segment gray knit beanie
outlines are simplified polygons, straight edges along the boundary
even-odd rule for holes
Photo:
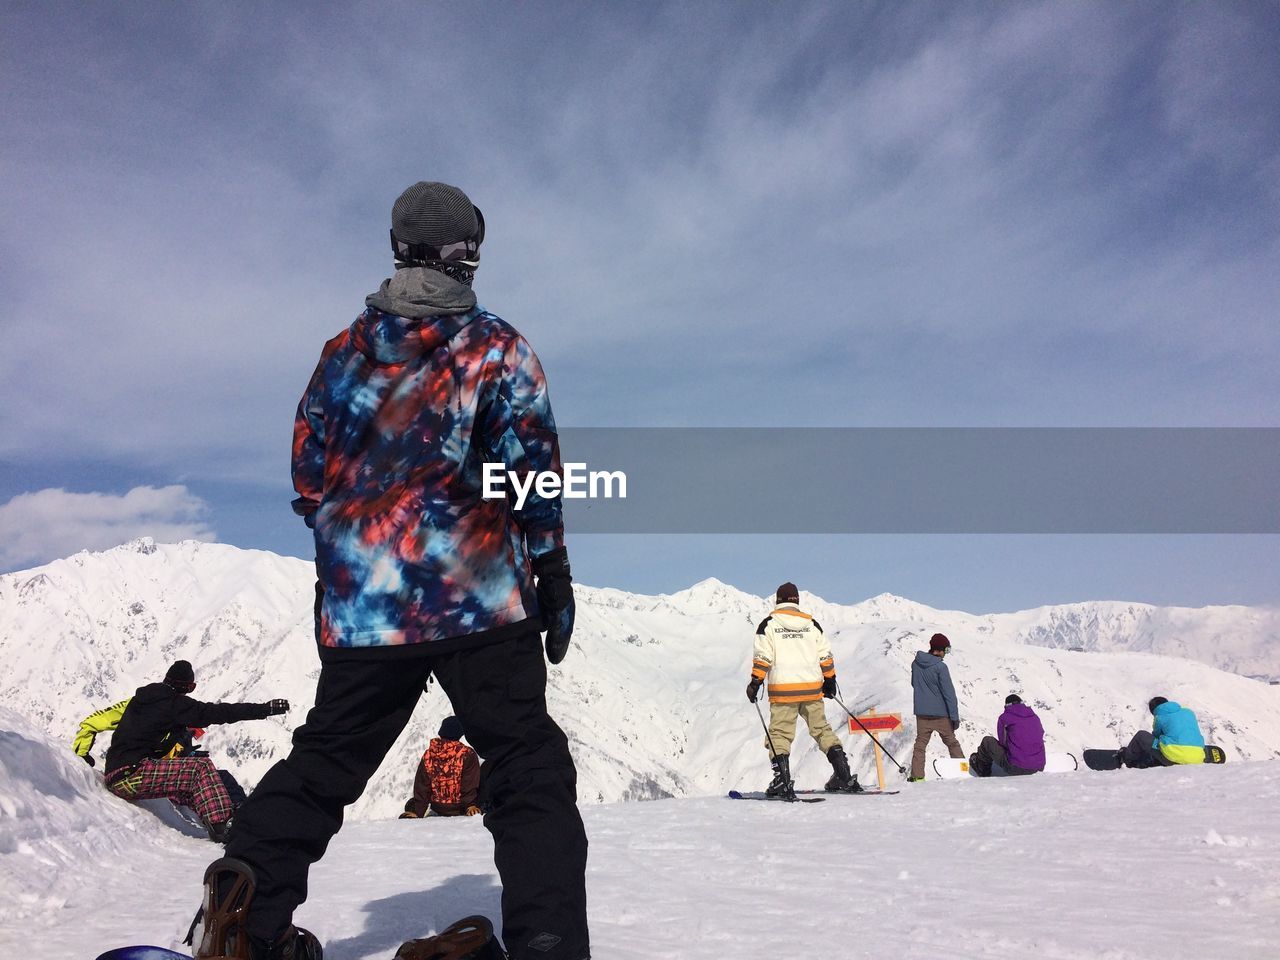
[[[427,244],[434,247],[475,239],[480,231],[480,223],[475,206],[463,191],[445,183],[420,181],[407,188],[395,201],[392,212],[392,231],[395,237],[406,244]]]

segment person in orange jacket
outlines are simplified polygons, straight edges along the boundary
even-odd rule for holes
[[[442,816],[473,816],[482,812],[477,803],[480,775],[479,761],[476,752],[461,742],[464,733],[462,722],[451,715],[442,722],[437,737],[432,739],[417,768],[413,797],[407,801],[401,819],[423,818],[429,815]]]

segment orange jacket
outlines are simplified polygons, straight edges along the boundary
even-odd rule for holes
[[[414,796],[406,805],[406,810],[420,817],[426,815],[428,809],[436,815],[460,815],[465,813],[468,807],[475,805],[479,787],[479,760],[474,750],[459,741],[439,737],[432,739],[418,766],[414,787]]]

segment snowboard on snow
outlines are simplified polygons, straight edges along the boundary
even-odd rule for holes
[[[1085,764],[1089,769],[1102,771],[1115,770],[1120,768],[1117,758],[1117,749],[1091,749],[1083,751],[1083,757]],[[1204,749],[1205,753],[1205,763],[1214,764],[1221,764],[1226,762],[1226,755],[1224,749],[1215,745],[1206,745]]]
[[[192,960],[190,955],[173,951],[162,947],[143,945],[119,947],[97,956],[96,960]]]
[[[1117,749],[1085,749],[1082,755],[1083,761],[1088,769],[1098,771],[1118,770],[1120,767],[1117,757]]]
[[[970,761],[964,758],[940,758],[933,761],[934,772],[940,779],[950,779],[976,776],[970,768]],[[1078,769],[1079,762],[1073,753],[1046,753],[1046,764],[1043,772],[1048,773],[1069,772]],[[1007,775],[998,764],[993,766],[992,777],[999,777]]]

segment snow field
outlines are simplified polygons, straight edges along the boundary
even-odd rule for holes
[[[595,957],[616,960],[771,960],[791,956],[928,960],[1022,956],[1060,960],[1246,960],[1273,956],[1280,929],[1280,761],[1099,773],[1084,771],[1012,779],[937,781],[905,786],[897,797],[835,797],[813,805],[750,803],[715,797],[583,806],[591,847],[588,881]],[[201,874],[219,849],[103,792],[89,771],[21,718],[0,707],[0,897],[10,906],[0,927],[0,955],[78,960],[123,943],[147,941],[176,948],[199,902]],[[489,837],[477,818],[363,821],[347,825],[312,872],[311,896],[296,918],[321,936],[328,960],[387,960],[402,940],[427,934],[470,912],[499,917],[499,893]]]

